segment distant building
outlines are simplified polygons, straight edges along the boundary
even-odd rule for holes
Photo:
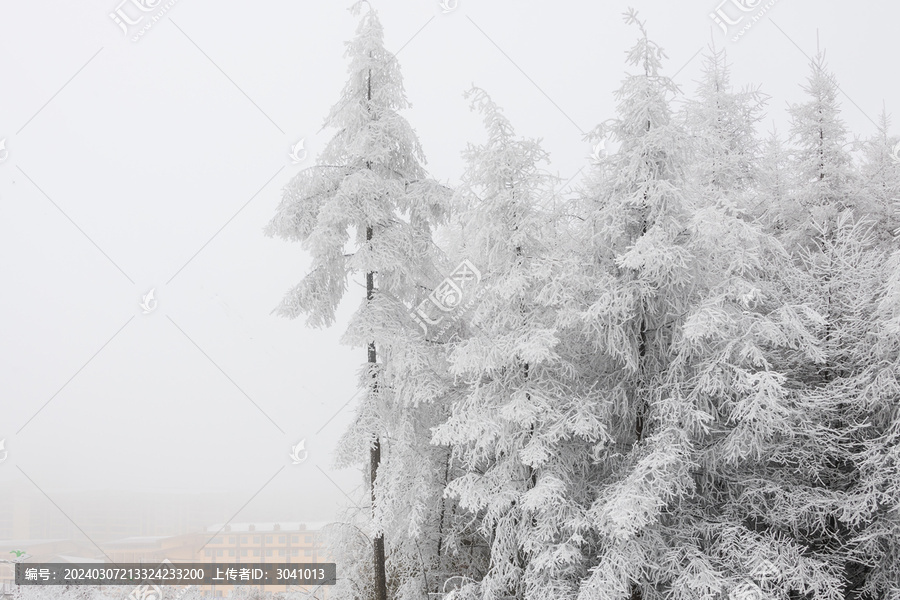
[[[244,563],[306,563],[329,562],[329,557],[324,546],[321,530],[325,523],[270,523],[234,523],[224,526],[220,524],[208,527],[206,532],[207,538],[203,541],[202,560],[193,558],[193,561],[214,564],[243,562]],[[235,586],[227,585],[202,588],[211,592],[213,597],[226,597]],[[269,586],[261,589],[274,592],[291,590],[289,586]],[[316,594],[321,598],[325,598],[327,590],[323,588],[322,593]]]
[[[48,495],[53,498],[52,502],[30,482],[18,480],[3,484],[3,493],[0,497],[0,539],[83,539],[85,533],[97,543],[133,536],[170,536],[199,530],[216,517],[208,516],[209,508],[221,495],[210,493],[160,493],[99,490],[78,492],[49,490]],[[67,514],[74,520],[77,526],[67,518]],[[65,507],[65,514],[59,509]]]

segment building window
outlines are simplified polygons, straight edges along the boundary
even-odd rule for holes
[[[272,543],[273,536],[269,535],[268,535],[266,536],[265,537],[265,543],[268,544]]]
[[[312,549],[308,548],[307,548],[305,549],[304,550],[304,555],[307,556],[312,556]]]
[[[228,555],[233,557],[234,555],[235,557],[235,549],[229,549],[229,553]]]
[[[292,535],[291,538],[292,543],[298,543],[299,541],[299,536],[295,535]]]
[[[205,556],[209,557],[212,556],[212,552],[214,552],[210,549],[206,549],[205,552]]]
[[[273,550],[271,549],[266,549],[266,556],[272,556],[273,554]]]
[[[216,550],[216,555],[218,556],[222,556],[224,555],[224,551],[223,549],[220,549]]]
[[[222,541],[222,537],[215,537],[212,542],[214,544],[221,544],[223,540]]]
[[[257,544],[260,543],[261,537],[262,536],[254,536],[253,538],[253,542]]]
[[[246,549],[241,549],[240,554],[242,556],[247,556],[248,554],[248,550]]]
[[[282,536],[284,535],[280,536],[279,537],[279,543],[284,544],[286,541],[286,536]]]
[[[241,536],[240,539],[240,543],[242,544],[246,544],[247,542],[247,536]]]
[[[235,544],[236,540],[236,537],[234,536],[230,536],[229,539],[229,544]]]
[[[293,556],[299,556],[299,548],[293,548],[292,551]]]
[[[305,543],[311,543],[312,541],[312,536],[308,535],[306,536],[305,537]]]
[[[261,555],[260,553],[260,549],[254,549],[253,552],[253,556],[259,557]]]
[[[278,556],[284,556],[284,549],[278,549]]]

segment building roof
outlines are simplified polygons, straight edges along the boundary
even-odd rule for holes
[[[142,545],[167,539],[178,536],[133,536],[131,537],[123,538],[106,543],[116,545]]]
[[[254,523],[239,523],[215,524],[207,527],[206,531],[210,533],[219,533],[223,534],[241,532],[261,532],[284,531],[294,532],[303,531],[317,531],[329,523],[326,522],[258,522]],[[279,529],[274,528],[279,524]],[[249,528],[253,525],[253,529]]]
[[[15,549],[21,549],[26,550],[28,546],[36,546],[53,543],[66,542],[75,541],[65,538],[55,538],[51,539],[37,539],[15,540],[0,540],[0,549],[4,549],[8,548]]]
[[[55,555],[50,562],[75,563],[98,563],[98,564],[107,562],[104,559],[79,557],[64,555]]]

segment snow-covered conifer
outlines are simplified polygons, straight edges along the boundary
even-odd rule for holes
[[[676,88],[661,72],[662,49],[649,40],[642,23],[630,12],[626,20],[639,26],[641,39],[627,57],[641,72],[628,76],[618,92],[617,118],[600,126],[595,135],[612,135],[621,145],[600,167],[581,204],[585,217],[583,270],[573,279],[582,285],[581,339],[593,352],[596,411],[606,434],[593,449],[594,465],[586,477],[593,498],[580,520],[582,549],[591,559],[590,574],[580,584],[579,600],[735,597],[747,593],[786,595],[792,590],[812,590],[821,598],[837,598],[842,582],[826,556],[806,556],[803,541],[775,530],[747,499],[784,486],[794,475],[790,443],[795,435],[812,436],[815,426],[793,402],[788,377],[777,369],[786,352],[812,363],[822,357],[813,330],[822,318],[808,306],[793,301],[776,274],[793,266],[778,242],[754,223],[730,196],[740,190],[738,170],[720,170],[732,177],[713,195],[707,182],[690,176],[688,161],[700,151],[692,146],[698,139],[672,118],[668,96]]]
[[[482,579],[469,585],[459,597],[495,598],[506,597],[526,598],[557,597],[562,593],[534,561],[547,544],[557,543],[559,522],[549,517],[559,509],[557,494],[563,465],[555,450],[563,433],[561,423],[571,406],[562,388],[571,374],[556,351],[554,286],[560,285],[546,213],[541,203],[550,191],[551,178],[542,168],[548,157],[537,140],[517,138],[508,119],[484,91],[475,87],[466,94],[483,118],[488,140],[466,148],[467,168],[456,194],[459,212],[454,221],[462,235],[458,252],[481,270],[483,288],[449,357],[449,371],[467,384],[466,394],[454,404],[449,419],[435,429],[435,442],[450,446],[467,471],[451,481],[446,493],[458,499],[459,505],[476,517],[491,550]]]
[[[291,319],[305,313],[311,326],[331,325],[336,308],[346,292],[348,278],[358,273],[365,275],[366,297],[351,323],[346,342],[367,347],[367,361],[360,380],[366,389],[352,437],[359,451],[369,449],[369,482],[376,511],[377,474],[381,458],[381,436],[385,406],[389,405],[392,386],[384,377],[385,356],[391,348],[381,348],[381,341],[393,339],[393,330],[403,303],[411,301],[432,251],[431,227],[445,216],[446,189],[426,177],[422,150],[411,126],[398,112],[408,106],[396,58],[383,47],[383,29],[372,7],[363,14],[355,38],[346,45],[350,76],[340,99],[327,118],[324,125],[338,130],[313,167],[300,172],[285,187],[282,201],[267,233],[300,242],[312,258],[311,271],[287,294],[276,312]],[[373,524],[375,599],[386,600],[386,586],[384,537],[377,520]],[[350,9],[357,15],[361,10],[361,1]]]
[[[889,134],[890,122],[888,114],[883,110],[879,119],[877,132],[863,146],[863,157],[859,168],[862,192],[868,200],[868,218],[874,221],[876,238],[883,247],[891,247],[900,226],[900,137]]]
[[[714,196],[727,195],[735,202],[742,206],[746,200],[743,196],[757,179],[759,145],[755,128],[760,119],[766,98],[758,89],[747,88],[737,91],[732,88],[730,69],[724,49],[717,49],[713,44],[705,55],[702,74],[694,98],[685,101],[684,120],[693,142],[689,176],[694,178],[696,186]]]

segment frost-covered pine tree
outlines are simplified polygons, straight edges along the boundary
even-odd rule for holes
[[[821,357],[811,331],[822,319],[805,305],[794,305],[775,272],[791,270],[791,261],[776,240],[751,221],[725,192],[714,196],[698,190],[688,175],[687,160],[697,153],[685,128],[672,118],[668,97],[676,88],[661,72],[663,51],[649,40],[643,25],[631,11],[625,19],[638,27],[642,35],[627,60],[641,71],[626,78],[617,94],[617,116],[594,133],[618,139],[620,149],[599,166],[582,202],[582,269],[572,274],[570,293],[581,295],[578,333],[595,392],[592,399],[601,435],[591,450],[593,465],[582,475],[591,500],[574,511],[570,526],[578,533],[579,549],[589,560],[589,573],[579,585],[579,600],[669,599],[783,597],[798,589],[821,598],[839,598],[841,580],[826,556],[807,555],[805,546],[769,511],[754,500],[789,487],[796,475],[794,436],[812,438],[817,428],[792,401],[788,378],[777,369],[786,353],[812,362]]]
[[[390,348],[381,348],[381,341],[392,339],[397,316],[412,299],[428,258],[432,255],[431,227],[444,216],[445,188],[426,178],[421,147],[410,125],[398,112],[408,106],[396,58],[383,47],[383,29],[372,7],[363,14],[355,38],[346,45],[350,76],[341,98],[329,114],[324,125],[338,130],[319,158],[316,165],[297,174],[285,188],[281,204],[266,232],[300,242],[312,258],[311,271],[287,294],[276,312],[291,319],[305,313],[310,326],[330,325],[352,275],[364,273],[366,296],[351,322],[345,341],[366,348],[367,360],[360,379],[366,390],[351,434],[347,437],[359,461],[367,448],[373,511],[377,511],[378,478],[386,407],[391,403],[392,384],[385,376],[385,364],[389,363]],[[371,590],[376,600],[386,600],[385,539],[376,519],[372,524],[374,579]],[[356,2],[350,10],[359,15],[363,2]]]
[[[618,117],[597,127],[592,136],[616,138],[620,148],[595,169],[579,209],[584,221],[577,234],[583,238],[581,268],[570,277],[578,286],[571,291],[577,310],[569,317],[578,321],[586,372],[594,372],[590,402],[596,436],[591,452],[593,463],[583,475],[588,492],[570,517],[573,543],[588,558],[589,573],[577,586],[580,600],[640,598],[650,586],[645,577],[655,560],[649,549],[636,536],[656,523],[663,505],[688,491],[689,482],[682,454],[671,439],[658,439],[648,426],[655,384],[667,361],[673,328],[672,316],[686,312],[671,286],[682,287],[684,254],[679,245],[687,215],[684,168],[689,150],[686,130],[673,120],[667,96],[678,92],[671,80],[660,73],[664,51],[649,39],[645,28],[633,10],[625,15],[626,23],[637,26],[641,37],[627,55],[627,63],[639,71],[626,77],[616,95]]]
[[[747,88],[739,91],[734,90],[730,81],[730,70],[725,51],[712,45],[705,56],[701,77],[694,98],[686,101],[683,118],[692,138],[692,155],[690,174],[699,188],[714,196],[726,194],[735,202],[742,204],[747,200],[743,196],[756,181],[759,147],[755,129],[765,103],[765,98],[758,89]]]
[[[464,386],[448,372],[447,352],[449,344],[423,336],[419,326],[407,315],[399,315],[395,322],[395,333],[389,341],[381,337],[382,348],[390,348],[390,361],[385,366],[385,378],[391,382],[393,401],[387,409],[383,433],[384,451],[378,477],[378,502],[375,520],[391,542],[387,555],[388,590],[391,598],[398,600],[415,600],[443,591],[449,579],[452,586],[460,577],[473,577],[480,552],[477,535],[468,513],[459,509],[457,500],[444,496],[444,488],[462,470],[451,454],[451,448],[432,444],[432,428],[446,420],[451,404],[461,396]],[[422,281],[420,300],[433,291],[438,281]]]
[[[864,449],[856,454],[859,459],[859,475],[850,506],[859,523],[854,536],[851,556],[857,564],[863,566],[858,589],[868,598],[900,599],[900,526],[897,519],[897,508],[900,504],[900,411],[897,406],[900,395],[900,251],[894,251],[881,269],[883,282],[867,340],[875,342],[867,358],[867,368],[859,374],[853,399],[865,417],[865,432]]]
[[[893,244],[896,232],[900,225],[900,155],[900,137],[889,134],[890,120],[888,114],[883,110],[880,116],[877,132],[863,146],[862,162],[859,168],[863,194],[868,198],[869,212],[867,216],[874,221],[876,237],[882,246],[887,247]]]
[[[831,562],[844,581],[839,592],[846,598],[855,598],[865,583],[866,566],[849,552],[860,528],[865,526],[865,512],[854,501],[859,486],[867,434],[867,415],[855,398],[860,394],[859,383],[868,366],[872,332],[870,324],[879,292],[880,265],[886,260],[877,240],[885,235],[875,199],[867,195],[848,151],[847,131],[840,118],[835,77],[827,71],[822,53],[811,62],[811,73],[805,88],[809,100],[791,107],[791,134],[795,155],[791,209],[782,235],[799,267],[794,280],[788,282],[793,297],[814,309],[823,319],[815,331],[822,357],[812,362],[795,361],[790,370],[796,404],[807,407],[807,419],[821,427],[818,435],[804,435],[796,446],[806,473],[797,477],[791,494],[782,498],[780,512],[790,516],[796,534],[812,552]],[[811,450],[801,456],[799,449]]]
[[[804,246],[816,238],[823,224],[834,224],[842,211],[853,210],[858,218],[868,211],[868,205],[858,192],[859,186],[849,150],[848,132],[840,116],[840,107],[837,100],[838,86],[834,75],[828,71],[823,52],[819,53],[810,64],[811,73],[804,88],[809,100],[788,107],[791,118],[791,138],[795,160],[792,166],[795,178],[794,199],[784,207],[788,232],[785,239],[792,245]]]
[[[539,202],[549,191],[550,177],[541,169],[547,158],[538,141],[517,138],[508,119],[484,91],[475,87],[465,94],[483,119],[488,138],[483,144],[469,145],[464,154],[468,164],[455,197],[459,213],[454,220],[461,237],[456,254],[471,261],[482,273],[484,286],[449,355],[449,371],[468,386],[453,406],[451,416],[435,429],[434,442],[453,448],[453,456],[465,469],[447,485],[447,493],[476,519],[489,550],[480,580],[468,583],[451,597],[484,599],[557,597],[553,588],[541,584],[532,560],[546,542],[556,537],[555,526],[540,515],[558,482],[551,445],[555,434],[544,427],[566,403],[560,399],[559,380],[564,369],[553,348],[558,342],[553,329],[553,297],[546,294],[554,275],[545,216]]]
[[[774,125],[772,130],[763,143],[758,163],[756,184],[751,192],[752,198],[748,210],[750,214],[762,220],[770,231],[781,237],[786,229],[784,205],[792,198],[792,181],[788,152]]]
[[[887,250],[896,244],[891,234],[896,222],[891,199],[897,184],[897,165],[891,160],[887,118],[883,114],[879,134],[866,144],[859,175],[840,152],[843,131],[835,111],[823,109],[820,98],[834,95],[819,92],[805,107],[795,111],[795,138],[802,143],[801,148],[824,148],[811,155],[818,158],[816,178],[811,170],[797,183],[796,196],[814,200],[806,204],[808,229],[793,250],[803,275],[792,284],[794,296],[803,299],[824,317],[818,330],[822,360],[797,367],[796,386],[799,401],[809,406],[810,417],[823,424],[814,460],[807,461],[807,467],[816,477],[787,502],[807,543],[817,553],[830,556],[843,576],[842,595],[847,599],[884,597],[896,588],[897,570],[882,568],[882,559],[889,563],[895,555],[894,543],[884,533],[884,498],[890,497],[892,464],[890,445],[892,418],[884,411],[895,391],[890,323],[892,283],[896,262],[887,260]],[[827,90],[836,88],[832,78],[813,75],[809,89]],[[820,62],[813,67],[819,73]]]

